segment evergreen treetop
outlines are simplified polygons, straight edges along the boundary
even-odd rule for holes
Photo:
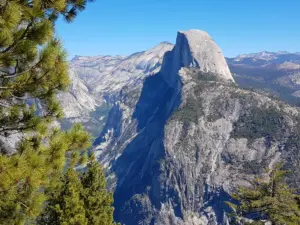
[[[235,193],[231,196],[239,203],[236,204],[228,203],[233,210],[234,221],[238,223],[246,224],[242,218],[249,218],[255,222],[249,223],[250,224],[265,224],[261,221],[270,221],[274,225],[296,225],[300,224],[300,206],[298,201],[299,197],[296,189],[291,188],[285,183],[286,171],[282,170],[281,166],[277,166],[270,174],[268,182],[265,179],[257,178],[252,181],[250,187],[242,187]]]
[[[6,136],[13,132],[36,131],[44,130],[45,125],[62,116],[61,108],[56,98],[56,93],[65,89],[69,86],[68,69],[68,65],[66,59],[66,54],[62,47],[60,42],[54,35],[55,22],[59,16],[63,16],[70,23],[76,16],[78,12],[84,10],[87,0],[1,0],[0,3],[0,106],[0,136]],[[43,107],[39,111],[37,108],[37,103]]]
[[[73,169],[69,169],[62,177],[61,182],[51,189],[49,189],[50,193],[42,214],[38,219],[38,224],[43,225],[73,225],[78,224],[82,225],[86,224],[97,225],[115,225],[113,218],[113,212],[114,210],[112,206],[113,202],[112,194],[107,191],[105,177],[102,169],[99,163],[95,159],[93,155],[92,155],[88,164],[85,172],[77,172]]]
[[[89,145],[89,135],[84,132],[81,126],[77,125],[68,132],[61,131],[56,129],[52,130],[47,144],[43,144],[40,140],[26,140],[22,142],[19,148],[19,153],[11,156],[0,155],[0,219],[0,224],[6,225],[9,224],[23,224],[31,220],[35,220],[35,217],[38,216],[47,197],[43,190],[51,189],[59,184],[61,175],[66,161],[66,153],[70,152],[81,151],[81,149],[86,149]],[[72,156],[77,154],[71,154]]]
[[[112,206],[113,200],[112,194],[107,192],[106,187],[106,181],[105,176],[103,170],[100,165],[95,159],[93,153],[90,158],[90,162],[88,163],[86,172],[84,172],[82,178],[83,192],[83,196],[85,205],[86,215],[90,224],[99,225],[110,225],[114,224],[113,219],[113,214],[114,210]]]
[[[62,111],[55,95],[60,91],[64,91],[69,86],[68,65],[65,52],[60,42],[55,36],[55,21],[60,17],[64,17],[68,23],[76,17],[77,13],[85,8],[87,0],[0,0],[0,127],[0,224],[6,225],[23,224],[32,224],[41,211],[43,203],[47,198],[44,191],[52,186],[56,186],[65,166],[66,160],[66,155],[70,155],[73,162],[78,161],[74,157],[79,155],[75,152],[80,152],[89,146],[90,137],[79,125],[75,125],[68,133],[51,126],[52,122],[62,116]],[[11,134],[19,134],[18,146],[12,149],[8,149],[4,142]]]

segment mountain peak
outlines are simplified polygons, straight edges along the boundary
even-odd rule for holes
[[[174,46],[175,45],[167,41],[164,41],[159,44],[158,43],[158,47],[160,45],[170,45]]]
[[[195,29],[189,29],[191,30],[184,31],[180,30],[182,31],[178,31],[178,34],[182,34],[190,38],[199,39],[199,37],[204,37],[208,38],[212,39],[211,38],[207,32],[201,30]]]
[[[175,45],[170,43],[165,41],[166,42],[161,42],[161,43],[146,51],[145,52],[146,54],[150,54],[150,53],[160,56],[158,57],[163,57],[163,56],[167,50],[168,51],[169,51],[173,49],[174,46]]]
[[[193,29],[194,30],[183,31],[179,31],[177,36],[176,44],[171,54],[165,56],[165,61],[163,64],[162,72],[165,76],[166,80],[169,84],[174,85],[174,79],[170,74],[176,74],[182,67],[191,68],[196,68],[203,72],[208,73],[213,73],[220,77],[221,79],[226,80],[234,81],[228,66],[224,57],[221,50],[209,35],[207,32]],[[172,68],[170,71],[170,67]]]

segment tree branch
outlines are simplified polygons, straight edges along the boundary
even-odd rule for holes
[[[15,73],[11,73],[8,75],[1,76],[1,78],[13,78],[24,74],[25,73],[37,68],[40,64],[42,60],[39,60],[37,63],[29,68],[24,70],[25,71],[17,72],[16,68],[14,72]]]
[[[6,108],[10,107],[10,105],[5,104],[1,102],[0,101],[0,106]]]
[[[12,44],[2,51],[0,52],[2,53],[6,53],[17,45],[19,41],[23,40],[26,36],[33,23],[33,21],[31,21],[26,28],[21,36],[12,43]]]
[[[0,90],[3,89],[1,90],[14,89],[14,87],[4,87],[0,86]]]

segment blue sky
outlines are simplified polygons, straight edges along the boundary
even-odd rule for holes
[[[56,29],[58,37],[62,39],[69,56],[80,55],[90,56],[99,55],[126,55],[150,48],[163,41],[175,42],[177,30],[198,29],[207,31],[214,39],[222,49],[225,56],[231,57],[243,53],[248,53],[266,50],[271,51],[285,50],[292,52],[300,51],[300,0],[95,0],[97,1],[88,5],[86,10],[79,15],[73,23],[69,24],[59,21]]]

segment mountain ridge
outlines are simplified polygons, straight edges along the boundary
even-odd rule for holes
[[[130,54],[128,55],[118,55],[120,54],[112,55],[109,54],[105,55],[98,55],[92,56],[78,55],[74,55],[70,60],[70,62],[75,61],[79,59],[86,58],[91,58],[89,59],[96,58],[94,59],[106,57],[119,58],[127,58],[133,55],[149,51],[151,51],[151,49],[153,49],[162,45],[170,45],[174,46],[174,44],[168,41],[163,41],[158,44],[155,45],[149,49],[145,50],[138,51]]]
[[[249,53],[237,55],[236,57],[226,57],[229,58],[233,58],[237,59],[246,58],[257,58],[267,60],[271,60],[275,58],[273,57],[276,57],[284,55],[300,55],[300,53],[298,52],[279,51],[274,52],[272,51],[260,51],[262,52],[253,53]]]
[[[159,71],[162,63],[164,53],[172,50],[174,45],[168,42],[162,42],[148,50],[142,51],[126,56],[117,55],[81,56],[76,55],[71,61],[70,73],[71,83],[70,90],[68,94],[60,93],[58,96],[62,103],[66,118],[62,124],[62,128],[69,128],[73,122],[82,122],[87,129],[92,132],[95,137],[99,136],[105,123],[110,108],[118,100],[119,92],[126,85],[132,86],[138,83],[141,83],[144,78]],[[270,60],[265,60],[253,58],[256,55],[261,55],[263,52],[259,53],[243,54],[246,58],[239,60],[235,60],[238,58],[226,58],[230,68],[237,83],[245,87],[254,87],[278,96],[283,100],[295,105],[297,105],[299,96],[298,91],[299,86],[298,84],[299,76],[297,74],[300,69],[300,63],[295,63],[290,59],[279,64]],[[294,54],[294,56],[298,57],[297,53],[281,52],[277,53],[264,51],[277,57]],[[269,82],[268,74],[275,74],[277,77]],[[149,59],[147,53],[153,54]],[[132,61],[127,63],[127,60]]]
[[[234,83],[222,78],[219,74],[201,70],[200,64],[192,63],[193,58],[187,58],[186,64],[180,62],[185,57],[176,57],[176,47],[172,50],[166,53],[161,71],[152,76],[148,76],[141,85],[135,89],[128,88],[122,90],[120,101],[111,110],[106,126],[95,147],[96,155],[106,170],[109,188],[114,191],[115,201],[115,217],[119,222],[129,225],[141,224],[146,225],[206,225],[229,224],[229,218],[224,201],[230,201],[230,192],[236,187],[244,184],[256,174],[265,174],[263,168],[270,168],[279,160],[289,162],[288,166],[294,169],[296,174],[292,179],[294,183],[299,184],[297,165],[299,157],[293,135],[297,135],[299,110],[281,102],[258,93],[240,88]],[[186,56],[192,55],[179,46],[177,52]],[[190,46],[184,46],[191,51],[198,49]],[[166,69],[167,64],[176,67]],[[177,67],[178,63],[188,67]],[[177,44],[181,45],[180,37]],[[213,43],[210,47],[215,48]]]
[[[69,72],[71,83],[69,92],[58,94],[58,98],[62,104],[65,118],[61,123],[62,127],[66,129],[70,127],[72,123],[83,123],[86,129],[91,132],[95,137],[99,136],[105,123],[109,109],[118,99],[119,92],[124,86],[129,85],[133,86],[141,83],[144,78],[156,72],[160,69],[162,58],[165,52],[173,48],[171,43],[163,42],[148,50],[133,54],[129,56],[96,56],[92,57],[82,56],[76,56],[71,61]]]
[[[227,62],[234,77],[238,84],[244,87],[250,87],[268,92],[275,95],[282,100],[296,106],[300,106],[300,100],[297,94],[300,87],[299,83],[300,79],[300,55],[297,53],[284,52],[280,53],[268,52],[267,58],[261,57],[261,53],[258,53],[247,55],[243,58],[227,58]]]

